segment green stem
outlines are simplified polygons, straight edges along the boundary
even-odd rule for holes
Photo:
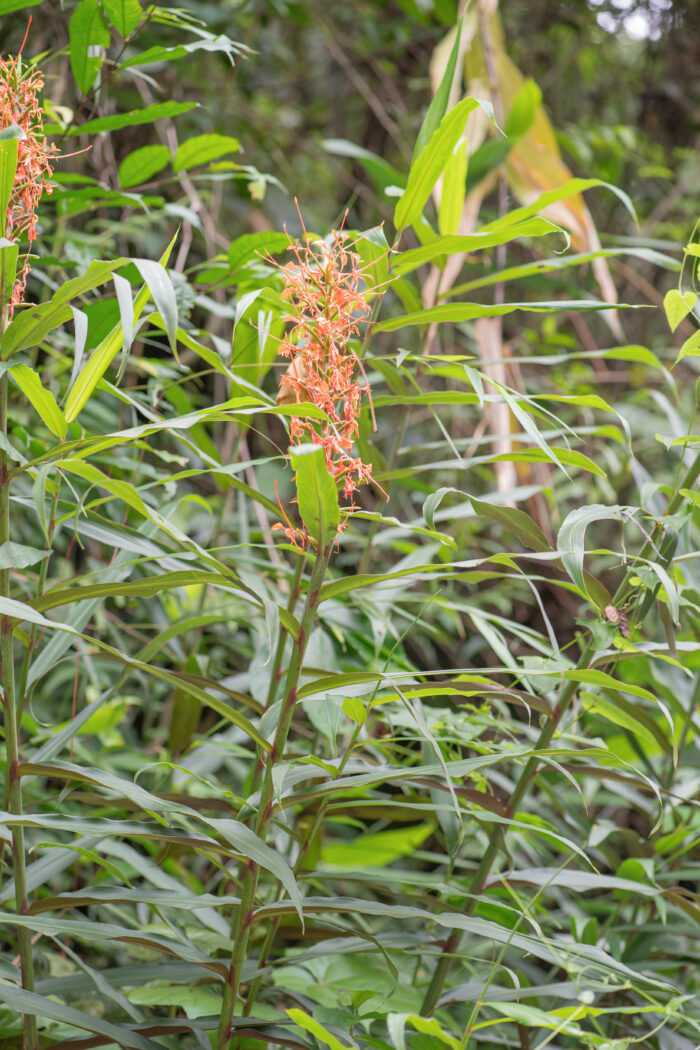
[[[470,895],[463,912],[468,916],[473,914],[479,902],[479,896],[505,841],[505,825],[496,825],[488,847],[473,877],[468,890]],[[448,939],[423,1000],[421,1012],[425,1017],[432,1013],[443,990],[451,965],[453,956],[458,949],[463,933],[455,929]],[[542,730],[535,746],[537,752],[547,748],[574,698],[578,683],[570,680],[564,684],[551,718]],[[509,815],[517,812],[539,764],[538,756],[533,756],[527,762],[516,784],[508,806]],[[700,475],[700,455],[699,453],[668,501],[666,516],[675,513],[682,503],[681,489],[690,489]],[[663,531],[663,524],[659,521],[651,538],[642,549],[639,556],[646,559],[654,552],[655,546]],[[594,643],[591,639],[583,649],[577,664],[578,671],[588,667],[596,652]],[[634,568],[630,566],[613,599],[613,605],[618,606],[627,593],[629,576],[634,574]]]
[[[265,841],[272,818],[274,797],[273,775],[276,765],[283,757],[297,700],[298,687],[306,648],[320,600],[320,595],[333,546],[332,542],[317,554],[309,583],[299,634],[293,647],[284,687],[283,701],[272,747],[267,757],[254,831]],[[241,983],[242,971],[247,955],[254,915],[255,899],[261,866],[251,860],[243,861],[241,899],[233,923],[232,937],[234,946],[224,992],[216,1045],[217,1050],[227,1050],[234,1034],[232,1023]]]
[[[310,829],[301,844],[293,869],[295,878],[303,867],[305,858],[309,848],[320,828],[324,819],[329,803],[329,799],[324,799],[318,808]],[[266,965],[267,959],[278,932],[282,917],[278,916],[271,922],[260,950],[259,961],[259,971]],[[361,727],[356,725],[338,767],[334,779],[342,775],[356,743]],[[255,1003],[262,980],[263,975],[259,974],[252,983],[243,1011],[245,1015],[249,1016]]]
[[[284,626],[280,625],[279,636],[272,667],[265,707],[266,711],[273,705],[276,699],[280,679],[282,675],[281,665],[286,646],[288,631]],[[302,575],[306,559],[299,555],[296,562],[287,605],[287,611],[293,614],[298,600]],[[258,749],[258,755],[251,779],[250,794],[257,792],[265,763],[263,756]]]
[[[21,782],[19,773],[21,716],[18,707],[15,686],[13,635],[14,624],[6,615],[0,622],[0,683],[2,687],[6,748],[8,809],[13,815],[21,817],[23,812]],[[12,830],[12,859],[17,911],[24,916],[28,912],[24,827],[17,823]],[[0,545],[10,540],[10,501],[7,453],[0,449]],[[18,944],[23,990],[34,991],[33,955],[30,928],[22,926],[18,931]],[[23,1050],[38,1050],[38,1041],[36,1019],[33,1015],[23,1015]],[[6,372],[0,379],[0,433],[7,435],[8,376]],[[10,571],[4,568],[0,574],[0,594],[8,599],[11,595]],[[0,338],[7,325],[7,312],[3,311],[0,327]]]

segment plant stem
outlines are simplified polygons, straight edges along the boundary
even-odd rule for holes
[[[0,684],[2,688],[6,751],[8,810],[20,818],[23,812],[21,782],[19,774],[21,714],[18,707],[15,686],[13,635],[14,624],[6,615],[0,620]],[[17,911],[24,916],[28,910],[24,829],[21,824],[15,824],[12,830],[12,859]],[[10,540],[10,502],[7,453],[0,449],[0,545]],[[23,926],[18,928],[18,942],[23,990],[32,992],[34,988],[33,960],[31,930]],[[36,1019],[34,1015],[23,1015],[23,1050],[38,1050],[38,1043]],[[6,372],[0,379],[0,433],[7,435],[8,376]],[[9,568],[0,571],[0,594],[7,599],[11,596]],[[7,327],[7,311],[3,311],[0,323],[0,338]]]
[[[296,877],[302,869],[308,850],[323,822],[329,803],[329,799],[323,799],[316,813],[310,829],[300,846],[299,852],[293,867],[293,872]],[[270,951],[278,933],[281,922],[281,916],[277,916],[270,924],[261,948],[258,963],[259,971],[265,966]],[[339,765],[334,779],[342,775],[354,748],[361,729],[361,725],[356,725]],[[245,1015],[249,1016],[255,1003],[262,980],[262,974],[260,973],[252,983],[243,1011]]]
[[[293,647],[286,677],[282,705],[273,743],[267,758],[254,831],[265,841],[272,817],[274,796],[273,776],[276,765],[283,757],[297,700],[298,687],[306,648],[320,600],[320,594],[333,546],[332,542],[318,552],[310,579],[299,634]],[[217,1050],[227,1050],[233,1036],[232,1023],[241,982],[242,971],[247,955],[254,915],[255,899],[260,870],[260,866],[252,860],[243,861],[241,899],[233,924],[232,937],[234,944],[231,962],[224,988],[224,993],[216,1044]]]
[[[505,825],[496,825],[488,847],[472,879],[468,891],[470,895],[463,912],[467,916],[473,915],[479,901],[479,895],[505,841]],[[451,966],[453,954],[457,951],[463,932],[456,929],[448,938],[422,1003],[421,1012],[424,1016],[432,1013],[443,990]],[[542,730],[535,746],[537,752],[548,747],[561,721],[571,704],[578,686],[577,682],[570,680],[564,684],[551,718]],[[525,765],[515,787],[508,806],[508,813],[513,814],[519,808],[539,763],[538,756],[532,756]],[[698,454],[669,500],[665,515],[676,513],[683,501],[681,490],[690,488],[700,475],[700,454]],[[588,667],[596,652],[594,642],[590,639],[582,651],[576,666],[579,671]],[[650,541],[646,542],[639,556],[645,558],[653,554],[655,546],[663,531],[663,522],[658,522]],[[612,602],[616,607],[627,593],[629,577],[634,574],[634,568],[630,567],[615,594]]]

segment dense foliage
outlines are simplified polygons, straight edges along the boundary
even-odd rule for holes
[[[700,169],[691,149],[697,116],[686,99],[688,5],[670,0],[511,3],[410,0],[373,4],[194,2],[174,10],[129,0],[0,0],[5,32],[0,78],[0,681],[4,707],[0,1049],[42,1047],[428,1049],[489,1047],[687,1050],[700,1045],[696,966],[700,621],[696,412],[698,243],[692,194]]]

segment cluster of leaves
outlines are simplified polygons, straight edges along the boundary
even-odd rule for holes
[[[345,333],[373,395],[358,417],[357,452],[383,490],[363,484],[337,548],[338,494],[319,451],[286,453],[293,430],[324,434],[334,420],[300,380],[294,398],[280,398],[290,304],[284,293],[289,236],[260,228],[226,240],[212,215],[224,189],[251,211],[274,178],[230,159],[241,143],[195,114],[191,99],[152,100],[182,60],[240,61],[248,49],[185,13],[127,0],[79,0],[61,24],[68,45],[41,58],[49,83],[73,81],[75,94],[45,103],[55,141],[92,147],[75,172],[65,162],[40,216],[31,289],[37,302],[4,316],[1,348],[0,601],[6,753],[2,880],[4,960],[0,965],[0,1047],[319,1047],[388,1050],[514,1046],[687,1049],[700,1043],[694,948],[700,905],[693,874],[698,852],[696,713],[700,634],[698,439],[693,434],[697,243],[678,253],[622,239],[600,248],[581,192],[604,193],[600,180],[571,178],[560,157],[536,87],[511,65],[498,26],[478,5],[435,51],[433,96],[404,171],[344,141],[330,147],[364,165],[391,228],[348,229],[373,321],[368,339]],[[614,305],[608,259],[680,274],[664,302],[670,326],[684,338],[678,354],[664,337],[653,348],[624,342],[628,311]],[[316,543],[302,552],[279,529],[279,498]],[[17,244],[0,244],[0,274],[10,290]],[[58,19],[53,4],[8,2],[3,10],[26,9]],[[586,261],[595,263],[602,297],[591,297]],[[145,139],[127,151],[118,135],[132,127]],[[97,153],[108,176],[85,174]],[[526,202],[508,211],[506,184]],[[314,233],[320,254],[339,242]]]

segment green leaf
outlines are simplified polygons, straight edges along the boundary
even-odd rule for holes
[[[686,356],[700,356],[700,328],[684,341],[680,350],[675,363],[676,364]]]
[[[465,143],[459,142],[450,155],[444,169],[442,181],[438,214],[438,226],[441,236],[457,234],[462,215],[466,193],[467,163],[467,148]]]
[[[48,429],[61,439],[65,436],[67,428],[67,422],[51,391],[43,385],[39,376],[32,368],[22,365],[17,365],[10,369],[10,374],[17,385],[33,406]]]
[[[470,501],[477,515],[485,517],[497,522],[516,536],[522,544],[532,550],[541,552],[550,551],[551,547],[545,535],[533,519],[526,513],[516,508],[489,503],[469,496]]]
[[[176,342],[176,335],[178,327],[178,305],[176,295],[172,281],[163,263],[145,259],[132,259],[147,286],[156,308],[163,319],[170,346],[174,353]],[[136,307],[135,303],[134,310],[136,317]]]
[[[201,821],[243,855],[273,874],[286,890],[299,917],[303,922],[302,899],[292,871],[284,857],[268,845],[246,825],[239,821],[227,818],[209,818],[200,814]]]
[[[5,218],[14,184],[18,160],[18,137],[12,137],[0,141],[0,214],[2,221],[0,228],[0,235],[4,236],[5,230]]]
[[[228,251],[228,263],[230,268],[235,271],[251,261],[260,261],[259,257],[269,253],[276,254],[285,250],[290,246],[290,239],[288,235],[274,231],[264,231],[256,233],[245,234],[235,239],[231,244]]]
[[[526,218],[537,214],[550,205],[595,187],[603,187],[608,189],[617,196],[636,222],[636,213],[633,205],[628,195],[613,184],[597,179],[572,178],[558,188],[544,192],[535,201],[528,205],[513,209],[504,216],[489,223],[481,229],[486,230],[495,230],[519,222]]]
[[[1,356],[4,361],[16,352],[39,344],[49,332],[72,318],[72,312],[69,306],[63,303],[50,302],[37,306],[31,306],[21,310],[8,327],[2,339],[2,351]]]
[[[124,38],[129,37],[137,27],[143,15],[139,0],[102,0],[104,12],[111,23]]]
[[[113,260],[95,260],[91,261],[85,273],[65,282],[57,289],[52,298],[52,302],[56,304],[62,304],[87,292],[103,284],[112,277],[114,272],[132,262],[130,258],[120,257]]]
[[[620,521],[624,520],[623,509],[619,506],[609,506],[594,504],[575,509],[568,514],[559,531],[557,542],[557,547],[567,572],[573,581],[583,594],[587,593],[583,570],[585,532],[590,523],[600,520],[611,520]]]
[[[323,848],[321,858],[323,865],[341,866],[347,869],[360,870],[366,867],[384,867],[401,858],[413,854],[435,830],[433,824],[421,824],[357,837],[348,842],[331,842]]]
[[[475,303],[450,303],[433,307],[411,314],[388,319],[374,326],[373,332],[392,331],[411,326],[427,325],[442,322],[462,323],[483,317],[503,316],[518,310],[534,312],[581,311],[596,311],[611,310],[610,304],[599,300],[550,301],[483,305]],[[616,304],[616,308],[638,308],[627,304]]]
[[[4,310],[9,304],[11,300],[16,279],[18,254],[19,250],[18,245],[1,238],[0,243],[0,310]]]
[[[240,151],[240,142],[233,137],[219,134],[206,134],[191,138],[183,143],[178,149],[173,160],[173,171],[178,172],[186,171],[193,167],[206,164],[223,156]]]
[[[142,185],[148,181],[169,164],[171,157],[168,147],[161,145],[148,145],[135,150],[128,155],[119,166],[119,176],[120,184],[125,188]]]
[[[158,982],[147,986],[135,988],[128,993],[128,1000],[137,1005],[160,1006],[167,1006],[176,1007],[185,1011],[187,1017],[191,1019],[220,1013],[222,1000],[221,995],[205,986],[194,986],[189,988],[180,984],[178,985]]]
[[[481,103],[476,98],[465,98],[450,110],[433,133],[421,152],[411,165],[405,191],[396,205],[394,219],[397,230],[401,230],[418,220],[434,186],[442,173],[449,158],[462,136],[468,117]]]
[[[352,1050],[347,1045],[342,1043],[334,1036],[325,1027],[304,1011],[298,1008],[294,1008],[286,1011],[291,1020],[300,1027],[314,1036],[319,1042],[333,1050]]]
[[[448,1046],[453,1050],[461,1050],[462,1045],[461,1041],[447,1033],[439,1024],[435,1018],[427,1018],[414,1014],[409,1014],[406,1019],[417,1031],[434,1039],[436,1039],[441,1043]]]
[[[413,161],[418,157],[440,125],[447,111],[459,56],[463,26],[462,18],[453,31],[455,37],[445,69],[439,85],[431,101],[419,131],[414,148]]]
[[[149,124],[158,119],[171,118],[196,108],[198,104],[194,102],[181,102],[170,101],[152,104],[141,109],[94,119],[70,128],[66,134],[75,135],[88,133],[95,134],[99,132],[119,130],[125,127]]]
[[[99,54],[95,55],[91,53],[95,50],[108,47],[110,43],[110,32],[97,0],[80,0],[69,21],[70,63],[77,86],[83,94],[87,94],[92,87],[103,62],[103,56]]]
[[[136,1033],[123,1026],[117,1026],[100,1018],[65,1005],[53,998],[47,998],[36,993],[23,990],[16,986],[0,982],[0,1001],[4,1002],[22,1014],[54,1021],[102,1036],[116,1045],[134,1050],[162,1050],[162,1045]]]
[[[21,569],[34,565],[50,556],[51,551],[38,549],[6,540],[0,547],[0,570],[9,569]]]
[[[545,219],[537,217],[503,230],[480,232],[468,235],[452,235],[442,236],[419,248],[401,253],[396,256],[392,269],[397,273],[404,274],[413,270],[418,266],[438,258],[455,254],[480,251],[509,242],[519,237],[535,237],[562,231],[559,227]]]
[[[299,509],[304,524],[309,534],[319,545],[320,550],[324,548],[336,538],[340,517],[337,488],[327,469],[324,450],[318,445],[307,444],[290,448],[289,453],[292,465],[296,473],[296,484]]]
[[[0,0],[0,16],[2,16],[29,7],[36,6],[43,1],[41,0]]]
[[[181,689],[175,691],[172,701],[172,706],[169,718],[169,727],[168,746],[172,752],[179,753],[187,749],[190,745],[200,720],[202,708],[202,701]],[[192,653],[188,656],[185,666],[185,671],[189,674],[199,674],[199,667],[196,656]]]
[[[663,304],[667,319],[672,332],[674,332],[683,320],[694,307],[697,301],[698,297],[696,293],[691,291],[682,292],[677,289],[671,289],[664,296]]]
[[[65,418],[69,423],[76,419],[91,396],[98,383],[124,344],[124,332],[120,321],[108,334],[94,351],[74,383],[69,392],[65,407]],[[138,319],[148,301],[150,292],[149,286],[145,285],[139,292],[134,302],[133,311],[133,318]],[[176,233],[159,261],[161,268],[166,265],[175,241]],[[159,264],[151,263],[146,269],[149,274],[153,274],[153,268]],[[160,290],[164,299],[168,298],[169,294],[163,286]],[[168,338],[173,334],[172,328]]]
[[[526,133],[532,125],[538,109],[542,103],[542,93],[535,81],[527,78],[514,99],[504,127],[505,134],[510,138],[520,137]]]

